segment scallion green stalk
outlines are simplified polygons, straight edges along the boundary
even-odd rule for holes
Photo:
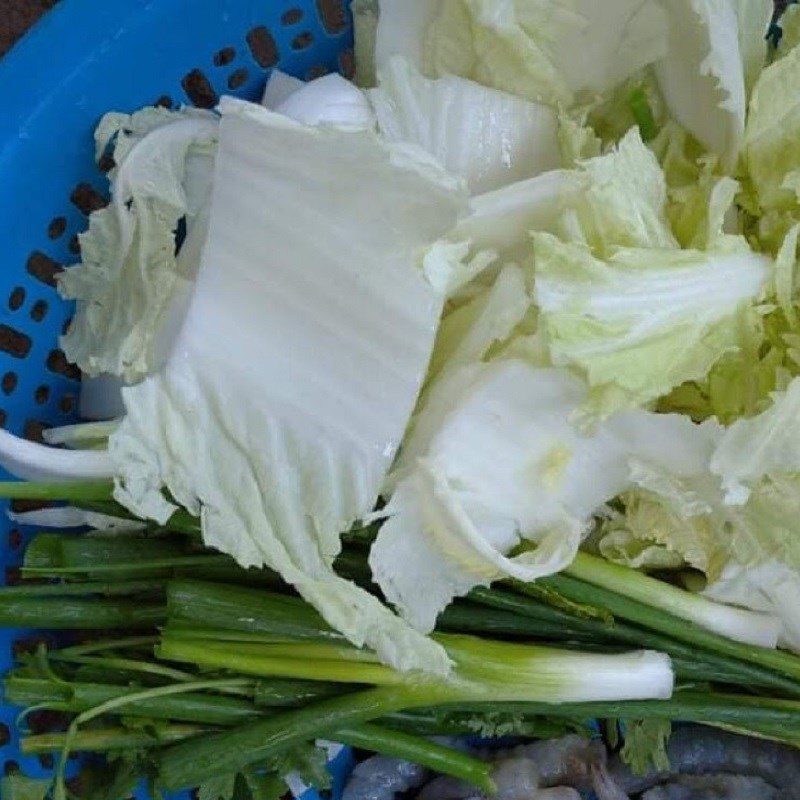
[[[344,695],[230,730],[205,736],[169,747],[159,756],[158,773],[161,784],[170,791],[196,785],[215,774],[236,772],[249,765],[267,760],[279,753],[295,742],[331,735],[338,729],[361,724],[416,704],[426,705],[439,703],[442,697],[441,691],[423,686],[413,687],[403,686],[381,687]]]
[[[124,752],[144,748],[163,746],[208,733],[212,730],[206,726],[179,724],[153,726],[148,730],[133,730],[122,727],[89,729],[80,731],[72,737],[71,744],[74,750],[82,752]],[[48,733],[22,737],[20,741],[20,749],[23,754],[38,754],[60,752],[66,742],[68,733]]]
[[[149,628],[163,621],[166,616],[166,608],[158,603],[114,600],[102,598],[50,597],[41,597],[0,593],[0,626],[13,627],[42,627],[59,630],[72,629],[112,629],[116,628],[133,629]]]
[[[0,498],[48,501],[103,501],[112,499],[114,485],[112,480],[87,480],[83,481],[49,482],[15,481],[0,482]]]
[[[265,714],[267,709],[260,709],[251,701],[234,697],[196,691],[153,698],[147,697],[127,703],[123,710],[125,715],[165,721],[195,723],[211,726],[232,726]],[[11,673],[3,682],[6,700],[14,705],[45,708],[61,712],[79,714],[114,700],[121,700],[140,691],[129,687],[91,683],[71,682],[64,686],[45,679],[24,677]]]
[[[780,631],[780,623],[775,617],[718,603],[671,585],[633,569],[584,553],[578,553],[572,564],[565,570],[566,574],[644,604],[654,606],[676,617],[738,642],[766,648],[775,648]]]
[[[686,644],[698,647],[705,651],[756,665],[789,677],[796,681],[800,679],[800,657],[786,652],[745,644],[709,630],[693,622],[677,617],[660,606],[660,593],[661,587],[694,597],[688,593],[626,568],[621,568],[625,574],[632,573],[638,578],[649,582],[643,585],[652,588],[653,594],[648,596],[650,602],[633,599],[623,591],[566,575],[558,575],[540,579],[544,583],[578,602],[593,601],[607,609],[617,616],[649,629],[658,631]],[[639,583],[638,590],[644,586]],[[650,582],[657,584],[654,588]]]
[[[415,763],[439,773],[445,774],[465,781],[489,795],[496,793],[497,788],[492,778],[493,765],[479,760],[464,753],[409,734],[371,724],[362,724],[357,726],[338,728],[333,736],[339,742]]]

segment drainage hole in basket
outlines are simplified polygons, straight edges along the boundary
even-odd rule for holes
[[[62,216],[57,216],[48,224],[47,234],[50,239],[53,240],[57,239],[63,235],[67,226],[67,222],[66,218]]]
[[[30,311],[30,316],[33,321],[40,322],[45,318],[48,310],[48,303],[44,300],[39,300],[35,302]]]
[[[39,281],[54,288],[56,284],[56,276],[64,269],[63,265],[42,252],[37,250],[32,252],[28,258],[26,265],[26,269],[28,273]]]
[[[306,73],[306,80],[309,81],[314,80],[328,74],[330,71],[328,67],[322,64],[318,64],[310,68]]]
[[[0,381],[0,388],[5,395],[10,395],[15,390],[18,383],[18,377],[16,373],[11,371],[5,373]]]
[[[24,438],[40,444],[44,444],[43,432],[52,426],[38,420],[29,419],[26,422],[23,429],[23,434]]]
[[[41,405],[45,404],[48,400],[50,396],[50,390],[49,386],[42,384],[36,388],[34,393],[34,397],[36,404]]]
[[[290,26],[298,23],[304,18],[304,13],[302,9],[298,8],[293,8],[285,11],[281,18],[281,24],[285,26]]]
[[[76,399],[74,395],[70,394],[64,394],[59,401],[59,409],[65,414],[71,414],[75,407],[76,403]]]
[[[55,760],[53,754],[47,753],[41,753],[36,755],[39,762],[43,769],[48,770],[52,770],[55,765]]]
[[[248,70],[245,68],[238,68],[232,72],[227,81],[227,85],[230,90],[236,90],[246,83],[249,76]]]
[[[182,78],[181,84],[187,96],[194,106],[201,108],[210,109],[217,105],[218,97],[206,75],[196,67]]]
[[[7,325],[0,324],[0,351],[5,352],[14,357],[21,359],[26,357],[30,351],[32,344],[31,338],[27,335]]]
[[[73,380],[79,380],[80,376],[80,370],[73,364],[68,361],[64,353],[61,349],[53,349],[48,355],[46,362],[47,369],[52,372]]]
[[[4,585],[9,587],[17,585],[22,581],[20,568],[15,566],[16,567],[9,567],[5,568],[4,579]]]
[[[355,72],[355,61],[353,49],[349,49],[342,52],[338,57],[339,69],[344,78],[353,79]]]
[[[213,64],[216,66],[227,66],[235,59],[236,51],[234,47],[229,46],[221,49],[214,54],[213,59]]]
[[[70,195],[70,200],[85,216],[89,216],[93,212],[101,209],[108,205],[108,199],[101,193],[89,184],[85,182],[81,182],[75,186]]]
[[[344,0],[317,0],[317,5],[318,11],[326,31],[330,34],[338,34],[344,31],[347,27],[347,14]]]
[[[302,50],[306,49],[313,44],[313,35],[308,31],[304,31],[296,36],[291,43],[292,50]]]
[[[26,295],[25,289],[19,285],[13,289],[9,296],[8,305],[10,310],[15,311],[19,309],[24,303]]]
[[[269,30],[263,26],[257,26],[249,31],[246,36],[246,40],[254,59],[259,66],[265,69],[270,68],[276,65],[279,59],[279,54],[276,42]]]

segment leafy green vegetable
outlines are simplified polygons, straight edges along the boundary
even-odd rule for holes
[[[739,347],[740,312],[762,290],[768,262],[744,246],[718,253],[673,249],[618,248],[607,260],[597,259],[583,243],[566,243],[547,233],[536,233],[535,240],[537,272],[536,295],[554,363],[578,367],[593,388],[587,412],[600,418],[617,408],[641,405],[662,396],[684,381],[703,378],[725,353]]]
[[[637,536],[630,528],[639,528],[641,524],[641,514],[638,518],[631,512],[639,498],[635,496],[627,503],[625,520],[606,524],[598,544],[599,551],[604,558],[614,563],[642,570],[661,570],[679,568],[685,563],[682,556],[670,550],[667,546],[658,543],[659,534],[646,525],[643,526],[648,536]]]
[[[375,117],[365,94],[341,75],[334,73],[321,76],[306,83],[278,71],[272,71],[262,98],[262,105],[270,110],[306,125],[343,128],[349,130],[372,130],[375,126]]]
[[[382,135],[390,141],[414,142],[434,156],[451,172],[466,179],[472,193],[486,192],[558,167],[560,163],[556,132],[556,114],[552,109],[453,75],[433,80],[424,77],[407,62],[399,58],[393,58],[379,69],[378,87],[369,92]]]
[[[160,373],[123,392],[128,413],[108,445],[121,475],[115,497],[137,515],[165,523],[177,508],[161,490],[202,520],[204,541],[247,566],[265,564],[279,573],[353,641],[373,647],[386,661],[400,667],[445,672],[449,663],[440,647],[411,630],[378,600],[334,573],[331,564],[341,546],[340,533],[371,511],[414,404],[426,368],[443,299],[426,280],[419,267],[420,251],[451,228],[466,201],[459,183],[421,153],[385,143],[372,132],[302,126],[255,105],[229,98],[223,101],[209,235],[190,308],[170,359]],[[265,211],[264,198],[280,194],[284,202]],[[212,319],[216,336],[207,335]]]
[[[654,769],[659,772],[667,772],[670,768],[666,746],[671,734],[671,724],[670,720],[652,719],[624,721],[624,742],[621,754],[622,761],[629,766],[634,774],[643,775]]]
[[[689,131],[712,153],[719,156],[724,169],[729,173],[736,166],[745,126],[745,98],[744,69],[740,47],[740,29],[734,3],[720,3],[713,0],[676,0],[666,5],[669,18],[669,42],[667,55],[654,66],[661,91],[671,116]]]
[[[727,498],[719,481],[709,474],[680,479],[652,469],[641,469],[634,477],[641,488],[626,497],[626,514],[620,526],[631,539],[663,546],[708,576],[708,595],[718,600],[776,614],[782,620],[782,642],[793,649],[800,649],[800,620],[795,599],[800,596],[800,557],[795,534],[797,516],[800,512],[800,485],[793,464],[792,426],[772,428],[783,412],[789,410],[794,400],[794,390],[761,416],[737,422],[725,432],[711,462],[727,483]]]
[[[428,374],[428,381],[434,379],[444,368],[449,371],[484,360],[494,345],[507,342],[531,309],[532,301],[527,289],[524,275],[521,269],[512,263],[502,269],[489,289],[476,295],[473,299],[444,316],[440,324]]]
[[[628,94],[628,102],[633,116],[639,128],[640,134],[644,142],[648,142],[654,138],[657,134],[658,130],[651,106],[645,91],[640,87],[636,87]]]
[[[599,257],[609,256],[617,247],[660,248],[674,248],[676,244],[666,213],[667,189],[663,173],[654,155],[643,143],[639,131],[632,128],[615,147],[604,155],[581,162],[576,171],[582,190],[565,213],[562,225],[566,238],[579,240],[587,245]]]
[[[800,84],[800,48],[794,47],[787,55],[764,69],[754,87],[748,113],[744,142],[744,164],[755,191],[760,213],[774,216],[783,211],[797,212],[800,207],[798,192],[800,185],[800,147],[797,140],[800,135],[800,117],[798,113],[797,88]]]
[[[767,46],[765,41],[766,33],[772,13],[772,9],[769,3],[765,3],[760,0],[737,0],[734,4],[737,13],[739,33],[739,49],[742,57],[744,68],[745,85],[748,96],[767,62]]]
[[[483,364],[473,363],[447,373],[433,386],[407,438],[393,477],[395,493],[381,515],[387,516],[370,553],[373,576],[386,596],[417,629],[431,631],[437,616],[453,598],[506,575],[527,583],[565,568],[573,558],[592,514],[629,485],[629,461],[636,456],[649,458],[680,474],[697,472],[707,462],[710,425],[698,430],[685,418],[635,411],[614,416],[588,435],[576,426],[574,416],[586,398],[586,386],[564,370],[538,369],[520,359],[500,359]],[[522,541],[536,542],[536,548],[517,555],[508,555]],[[420,584],[427,586],[425,594],[417,591]]]
[[[740,505],[748,501],[749,487],[763,478],[780,473],[800,473],[800,379],[794,379],[785,391],[774,396],[772,405],[756,417],[738,420],[727,429],[711,460],[711,470],[721,477],[727,503]]]
[[[373,87],[377,80],[375,64],[375,43],[380,12],[378,0],[354,0],[351,5],[351,11],[353,18],[355,74],[354,80],[357,85],[363,88]]]
[[[455,74],[531,99],[552,104],[569,104],[578,92],[602,93],[666,54],[667,36],[665,15],[659,3],[636,0],[609,0],[600,5],[590,0],[547,2],[540,0],[521,0],[500,4],[485,0],[443,0],[434,13],[428,12],[428,31],[423,66],[434,75]],[[382,38],[391,40],[392,34],[381,19],[378,32],[378,53]]]
[[[214,114],[192,110],[172,111],[153,107],[129,115],[114,113],[105,115],[96,131],[97,157],[111,150],[115,165],[109,174],[112,181],[111,205],[92,214],[88,231],[80,236],[82,263],[59,275],[59,289],[65,297],[77,300],[77,312],[61,344],[68,358],[89,374],[113,373],[133,382],[152,372],[163,358],[162,333],[176,323],[170,318],[179,312],[179,299],[197,270],[200,245],[205,235],[204,208],[208,200],[218,124]],[[176,255],[175,231],[180,220],[185,220],[187,236],[182,254]]]
[[[680,249],[667,218],[667,183],[657,162],[634,129],[609,154],[584,163],[580,169],[588,189],[563,217],[561,238],[544,231],[533,233],[536,275],[535,296],[554,363],[579,369],[593,390],[586,410],[591,418],[601,417],[620,407],[641,405],[659,397],[685,381],[704,378],[725,353],[739,348],[741,317],[765,285],[770,260],[752,251],[742,237],[724,234],[722,224],[732,197],[733,184],[725,179],[710,185],[691,206],[693,213],[686,219],[686,206],[680,228],[682,237],[699,249]]]

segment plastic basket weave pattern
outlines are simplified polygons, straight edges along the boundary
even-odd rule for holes
[[[58,348],[58,338],[72,311],[54,290],[56,272],[79,258],[77,234],[87,227],[87,214],[106,203],[107,181],[94,163],[93,130],[100,116],[108,110],[133,111],[148,104],[214,106],[221,93],[255,99],[273,66],[305,80],[331,71],[352,72],[352,32],[347,0],[64,0],[0,61],[0,420],[1,426],[30,438],[40,438],[43,427],[70,422],[77,413],[78,376]],[[32,777],[49,775],[48,763],[20,755],[14,722],[19,710],[0,704],[0,769],[18,769]],[[11,526],[3,512],[0,516],[0,581],[12,583],[28,531]],[[14,651],[49,637],[47,631],[0,631],[0,674],[9,669]],[[346,752],[333,761],[340,778],[350,761]]]

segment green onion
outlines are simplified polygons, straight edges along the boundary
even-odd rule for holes
[[[706,651],[760,666],[800,681],[800,658],[792,654],[742,643],[717,634],[687,620],[676,617],[661,606],[661,590],[666,589],[671,597],[676,593],[688,596],[688,603],[693,598],[703,603],[709,602],[667,584],[623,567],[612,573],[614,583],[624,582],[630,572],[635,576],[630,586],[606,587],[599,582],[610,575],[603,570],[605,566],[616,567],[603,561],[601,570],[594,574],[595,580],[591,581],[560,575],[544,578],[540,581],[578,602],[596,602],[616,615],[649,629],[661,632],[683,643],[699,647]],[[579,559],[582,566],[579,571],[586,576],[600,560],[581,553]],[[634,593],[645,598],[641,603],[630,596]],[[571,576],[575,574],[572,567],[568,570]]]
[[[382,725],[414,734],[428,736],[469,736],[494,734],[501,735],[508,734],[538,739],[558,738],[571,731],[578,730],[586,731],[586,727],[576,722],[519,713],[505,714],[497,714],[483,710],[479,713],[462,712],[450,710],[443,708],[396,712],[380,720]]]
[[[291,653],[291,647],[267,645],[238,644],[234,649],[227,643],[216,643],[205,640],[173,639],[166,631],[156,651],[159,658],[173,661],[186,662],[205,668],[223,669],[260,677],[280,677],[341,683],[360,683],[376,685],[395,685],[404,683],[403,675],[384,665],[372,663],[360,663],[346,659],[336,660],[295,658]]]
[[[358,726],[338,728],[333,737],[342,743],[402,759],[418,764],[434,771],[461,779],[478,788],[486,794],[496,794],[497,788],[491,776],[493,768],[491,764],[484,762],[453,749],[429,741],[416,736],[370,724],[363,724]]]
[[[13,627],[43,627],[60,630],[69,629],[106,629],[119,628],[136,629],[147,628],[162,622],[166,616],[166,610],[163,605],[155,603],[110,600],[98,598],[90,599],[67,597],[49,598],[19,595],[0,592],[0,626]]]
[[[97,481],[43,482],[10,481],[0,483],[0,498],[48,501],[102,501],[111,499],[114,487],[113,481],[105,480]]]
[[[512,614],[518,618],[534,620],[533,630],[545,631],[561,626],[566,633],[565,639],[574,638],[585,646],[616,642],[630,646],[643,647],[668,653],[672,657],[677,675],[688,679],[713,680],[749,686],[762,686],[800,696],[800,683],[766,668],[720,654],[717,647],[722,638],[700,631],[702,641],[714,643],[714,647],[698,648],[698,642],[685,643],[667,635],[651,632],[648,627],[674,635],[677,629],[686,634],[687,623],[662,611],[639,605],[616,594],[606,594],[600,589],[558,575],[540,580],[552,584],[557,584],[560,590],[586,603],[590,597],[594,602],[603,601],[605,610],[647,626],[639,628],[611,618],[611,622],[581,618],[541,603],[528,596],[528,587],[520,583],[514,583],[515,590],[526,593],[525,597],[500,589],[477,588],[470,593],[470,598],[483,605]],[[532,596],[540,596],[538,590]]]
[[[662,611],[735,641],[750,645],[772,647],[777,637],[779,627],[775,619],[767,615],[717,603],[634,570],[585,553],[578,553],[572,564],[565,570],[566,574],[583,581],[614,592],[637,602],[657,607]]]
[[[519,713],[525,715],[540,715],[555,718],[565,717],[571,719],[613,718],[634,719],[655,718],[709,724],[740,724],[744,726],[766,725],[780,728],[789,736],[800,736],[800,706],[785,705],[788,702],[764,697],[757,698],[740,695],[681,690],[668,699],[656,700],[563,703],[499,703],[492,706],[492,711],[499,713]],[[439,713],[448,711],[479,713],[486,708],[478,703],[459,702],[437,709]]]
[[[344,640],[341,635],[331,629],[314,609],[297,597],[283,595],[236,586],[189,580],[176,580],[169,583],[167,596],[170,621],[176,621],[187,625],[195,624],[201,627],[215,627],[246,632],[263,633],[296,639]]]
[[[125,704],[125,715],[161,720],[180,722],[192,722],[212,726],[231,726],[264,714],[254,703],[238,698],[198,692],[177,695],[141,699]],[[45,679],[24,677],[11,673],[3,682],[6,700],[14,705],[33,706],[69,713],[82,713],[113,700],[121,700],[140,691],[124,686],[72,682],[63,687]]]
[[[380,687],[337,697],[311,705],[299,710],[250,723],[232,730],[208,735],[169,747],[159,757],[158,773],[161,784],[169,790],[177,790],[197,784],[216,774],[236,772],[251,764],[261,763],[281,752],[295,742],[330,735],[339,729],[361,724],[418,703],[424,705],[439,702],[440,692],[408,687]]]
[[[80,731],[71,738],[71,746],[75,751],[86,752],[125,752],[142,748],[163,746],[208,733],[210,729],[204,726],[179,724],[153,726],[149,729],[133,730],[124,727],[91,729]],[[22,737],[20,741],[20,749],[23,754],[49,753],[62,751],[69,733],[49,733]]]
[[[15,599],[28,598],[42,598],[101,595],[106,596],[124,596],[146,594],[163,593],[165,587],[163,583],[151,581],[90,582],[71,584],[62,583],[48,584],[39,583],[31,584],[22,584],[0,588],[0,609],[6,601],[11,603]],[[40,627],[49,627],[46,618]]]

